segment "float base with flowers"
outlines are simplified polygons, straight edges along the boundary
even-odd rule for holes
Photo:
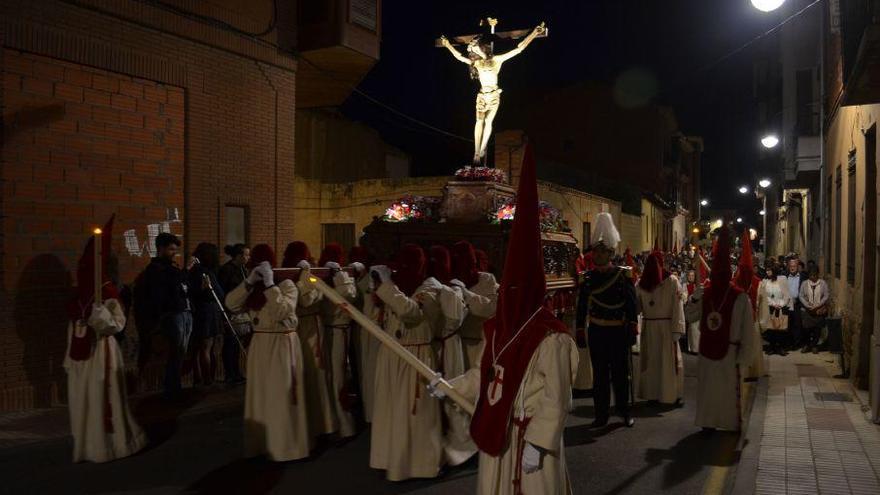
[[[515,213],[515,191],[507,182],[505,173],[498,169],[483,167],[465,167],[458,170],[454,178],[446,184],[442,197],[406,196],[389,204],[381,217],[375,217],[373,222],[365,228],[361,242],[378,261],[390,261],[403,244],[416,243],[426,249],[435,244],[449,246],[461,240],[466,240],[487,253],[490,261],[490,270],[499,278],[503,268],[509,235]],[[576,241],[559,211],[548,203],[541,202],[541,224],[544,260],[549,295],[559,300],[554,302],[554,306],[563,310],[573,307],[573,289],[576,285],[576,273],[575,262],[579,253]]]

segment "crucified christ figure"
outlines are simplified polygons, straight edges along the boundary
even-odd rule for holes
[[[448,49],[456,59],[470,66],[471,78],[479,80],[481,86],[476,98],[476,120],[474,132],[474,142],[475,148],[473,162],[475,166],[480,165],[486,154],[487,147],[492,131],[492,124],[500,104],[501,89],[498,85],[498,77],[502,64],[520,53],[536,38],[545,33],[546,28],[543,21],[512,50],[502,54],[494,55],[493,50],[492,36],[477,35],[467,45],[468,56],[462,55],[445,36],[440,37],[442,45]]]

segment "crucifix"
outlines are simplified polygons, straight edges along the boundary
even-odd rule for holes
[[[492,17],[481,20],[480,25],[488,25],[490,32],[486,34],[476,34],[457,36],[451,40],[443,35],[435,42],[435,46],[447,48],[457,60],[469,66],[471,78],[480,81],[480,87],[476,100],[476,120],[474,132],[474,147],[473,166],[479,166],[483,162],[492,130],[492,124],[500,105],[500,96],[502,91],[498,84],[498,78],[502,64],[522,52],[535,38],[547,36],[549,31],[543,22],[532,30],[517,30],[502,32],[495,31],[498,20]],[[522,39],[516,48],[501,54],[494,54],[494,41],[498,39]],[[462,45],[466,47],[467,57],[460,52],[454,45]]]

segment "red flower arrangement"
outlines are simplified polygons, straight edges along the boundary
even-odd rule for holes
[[[468,166],[458,169],[455,173],[455,179],[461,181],[487,182],[506,183],[507,179],[506,173],[502,170],[496,168],[482,167],[475,167]]]
[[[566,221],[564,220],[560,211],[545,201],[539,201],[539,215],[541,232],[569,232],[570,229]],[[510,201],[504,204],[489,218],[494,223],[499,223],[502,221],[511,221],[515,218],[516,204],[515,200]]]

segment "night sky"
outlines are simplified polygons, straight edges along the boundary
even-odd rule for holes
[[[656,81],[656,90],[647,92],[651,102],[674,107],[682,132],[704,137],[703,196],[711,198],[713,207],[741,208],[744,213],[755,210],[756,199],[744,199],[735,191],[740,183],[753,183],[759,151],[758,137],[763,131],[756,126],[752,60],[761,51],[774,50],[772,36],[720,62],[718,60],[777,24],[781,17],[757,12],[747,0],[672,0],[666,1],[604,0],[570,0],[440,1],[384,0],[381,59],[359,86],[360,90],[395,110],[444,131],[468,138],[472,135],[474,86],[464,65],[454,60],[445,49],[433,47],[433,40],[442,33],[450,36],[478,32],[478,20],[489,15],[500,19],[498,30],[530,28],[545,19],[550,30],[550,38],[536,40],[525,53],[503,66],[500,85],[506,91],[495,129],[521,128],[507,110],[520,98],[585,80],[619,84],[635,71]],[[469,160],[471,144],[416,123],[354,93],[343,107],[344,114],[380,130],[385,140],[413,155],[413,175],[449,174]],[[498,52],[513,47],[495,46]]]

